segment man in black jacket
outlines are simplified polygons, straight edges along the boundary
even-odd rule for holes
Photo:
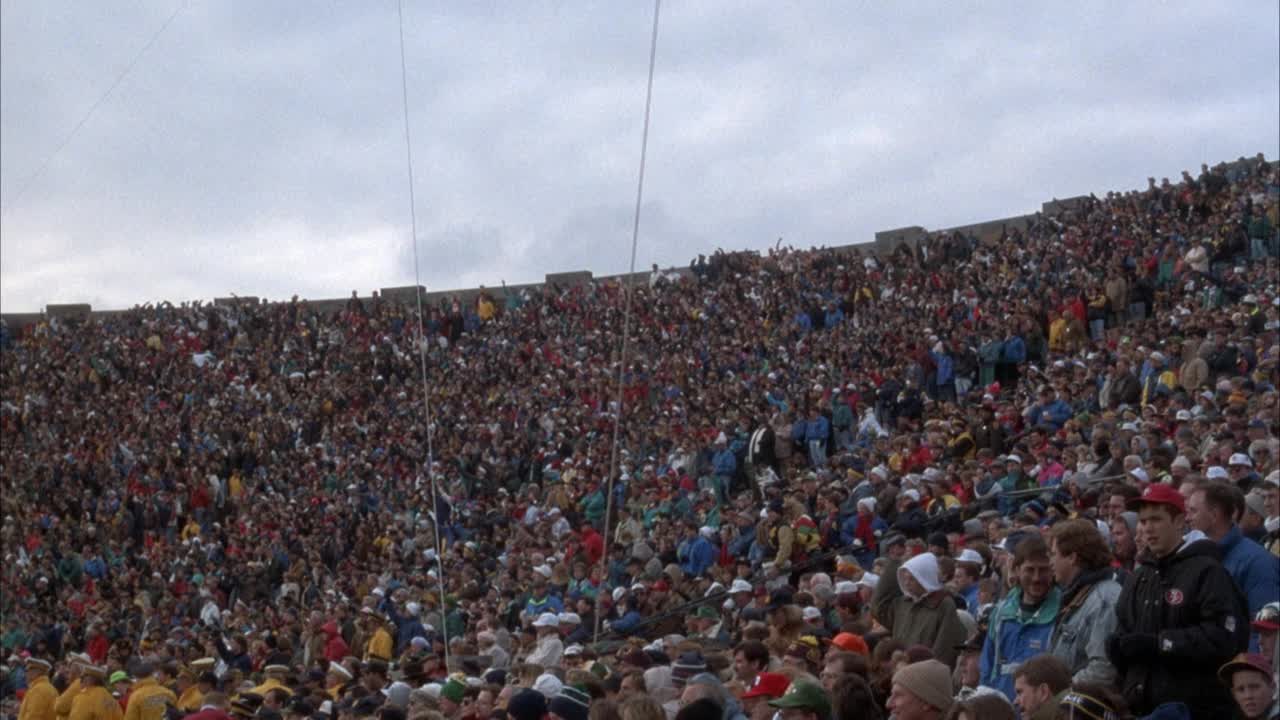
[[[1221,688],[1203,680],[1248,645],[1249,625],[1244,597],[1222,565],[1216,544],[1204,537],[1183,539],[1185,500],[1171,485],[1153,484],[1128,504],[1140,514],[1138,530],[1147,548],[1140,565],[1126,582],[1117,603],[1117,631],[1108,644],[1108,653],[1119,674],[1122,689],[1134,714],[1145,715],[1164,702],[1187,703],[1194,718],[1229,717],[1232,709],[1232,698]]]

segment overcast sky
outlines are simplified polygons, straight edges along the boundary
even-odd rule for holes
[[[893,3],[666,0],[661,22],[638,266],[684,264],[700,251],[770,247],[779,236],[798,246],[868,242],[877,230],[917,224],[933,229],[1034,211],[1045,199],[1144,186],[1145,179],[1261,151],[1274,159],[1280,147],[1278,3],[1255,0],[1196,2]],[[192,0],[41,176],[29,180],[182,0],[2,0],[0,24],[0,307],[7,312],[38,310],[50,302],[90,302],[97,308],[226,295],[332,297],[414,282],[394,1]],[[653,5],[648,2],[410,2],[405,9],[421,274],[431,290],[534,281],[549,272],[587,269],[601,275],[627,269]]]

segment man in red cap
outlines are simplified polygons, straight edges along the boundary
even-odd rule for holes
[[[778,673],[763,672],[756,675],[753,685],[741,697],[743,711],[750,720],[758,720],[771,717],[775,712],[767,703],[782,696],[788,688],[790,683],[788,676]]]
[[[1138,533],[1145,542],[1145,553],[1118,598],[1116,633],[1108,643],[1108,653],[1119,674],[1122,690],[1135,715],[1149,714],[1159,703],[1185,702],[1195,717],[1225,717],[1231,714],[1232,698],[1225,688],[1200,681],[1248,646],[1249,624],[1244,597],[1222,565],[1217,544],[1201,535],[1184,538],[1185,500],[1172,486],[1156,483],[1147,487],[1140,497],[1130,500],[1129,507],[1138,511]]]

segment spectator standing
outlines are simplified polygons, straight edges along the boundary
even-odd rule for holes
[[[1169,485],[1152,484],[1130,504],[1139,512],[1139,531],[1146,548],[1140,564],[1126,582],[1117,604],[1117,628],[1108,645],[1108,653],[1119,674],[1121,690],[1135,713],[1149,713],[1162,702],[1184,702],[1196,717],[1223,717],[1230,713],[1231,700],[1225,689],[1202,682],[1203,678],[1248,646],[1248,619],[1244,598],[1221,563],[1217,545],[1207,538],[1183,537],[1186,510],[1184,497]]]
[[[1222,554],[1222,563],[1246,598],[1250,617],[1254,616],[1266,605],[1280,600],[1280,558],[1270,554],[1261,546],[1244,536],[1236,520],[1244,509],[1244,498],[1237,489],[1221,483],[1209,483],[1196,489],[1187,500],[1188,523],[1191,528],[1202,532],[1217,544]]]
[[[953,664],[957,655],[956,647],[964,643],[968,635],[958,616],[954,598],[940,582],[937,557],[927,552],[916,556],[902,564],[890,563],[878,582],[872,601],[874,618],[890,632],[891,637],[905,645],[922,644],[931,648],[935,658],[949,665]]]
[[[1051,653],[1065,663],[1072,675],[1072,682],[1112,685],[1117,674],[1106,654],[1106,642],[1114,632],[1116,623],[1116,605],[1122,589],[1111,566],[1111,554],[1101,533],[1092,521],[1081,519],[1073,519],[1054,525],[1050,538],[1050,558],[1056,583],[1062,590],[1061,606],[1052,635]]]
[[[1047,545],[1039,536],[1031,536],[1019,541],[1014,550],[1011,570],[1019,583],[997,607],[992,616],[981,659],[982,684],[999,690],[1012,702],[1015,697],[1015,672],[1021,664],[1034,657],[1051,651],[1053,633],[1061,604],[1061,591],[1053,584],[1053,572]]]

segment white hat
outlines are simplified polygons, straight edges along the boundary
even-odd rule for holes
[[[1148,473],[1142,467],[1137,467],[1129,471],[1129,474],[1143,482],[1148,482],[1149,478]]]
[[[805,620],[816,620],[821,619],[821,611],[816,607],[810,606],[804,608],[802,615]]]
[[[567,624],[580,625],[582,621],[580,617],[577,613],[569,612],[558,614],[557,619],[558,623],[563,624]]]
[[[860,509],[865,506],[869,512],[874,513],[876,509],[877,503],[876,499],[873,497],[866,497],[857,501],[857,505]]]
[[[639,591],[647,591],[646,586],[639,582],[635,582],[630,586],[630,590],[634,592]]]
[[[970,548],[965,548],[956,558],[956,562],[963,562],[983,565],[984,563],[983,557],[976,551]]]
[[[547,564],[543,564],[537,566],[533,568],[533,571],[538,574],[543,576],[545,578],[550,578],[553,573],[552,569]]]
[[[531,623],[534,628],[558,627],[559,623],[557,614],[548,612],[540,615]]]
[[[1229,479],[1229,474],[1227,470],[1221,466],[1215,466],[1217,465],[1209,467],[1206,471],[1206,478],[1211,480],[1220,479]]]
[[[611,594],[613,602],[616,604],[626,593],[626,589],[622,587],[617,587],[613,589]]]
[[[733,581],[729,589],[729,593],[742,593],[744,592],[749,593],[753,592],[753,587],[748,581],[738,578]]]
[[[354,679],[352,673],[344,666],[340,663],[332,662],[328,666],[328,672],[342,677],[346,680]]]
[[[411,616],[417,616],[420,614],[421,608],[420,604],[412,601],[406,604],[406,609],[407,613]]]
[[[855,585],[859,587],[866,587],[874,590],[877,586],[880,578],[877,574],[870,572],[864,572],[863,576],[855,582]]]
[[[1177,410],[1175,417],[1176,421],[1189,421],[1193,418],[1191,414],[1187,409]]]
[[[1280,486],[1280,469],[1274,470],[1265,477],[1265,482],[1270,484]]]
[[[699,530],[699,534],[706,538],[709,538],[715,535],[716,530],[709,526],[702,526]]]
[[[889,475],[889,469],[882,465],[878,465],[869,472],[873,475],[875,475],[883,479],[887,479]]]
[[[1006,463],[1016,463],[1021,464],[1022,462],[1021,458],[1015,454],[1010,454],[1006,459]]]
[[[834,590],[837,595],[848,595],[857,593],[857,585],[851,581],[841,581],[837,583],[836,582]]]
[[[1187,457],[1178,455],[1171,464],[1171,468],[1191,469],[1191,463]]]
[[[1140,430],[1136,423],[1132,422],[1128,422],[1121,425],[1120,430],[1130,432],[1139,432]]]
[[[919,502],[920,498],[920,493],[913,488],[907,490],[903,492],[902,497],[910,500],[913,502]]]
[[[1241,453],[1235,453],[1230,456],[1228,465],[1239,465],[1252,467],[1253,463],[1248,455]]]
[[[562,654],[564,657],[581,656],[584,650],[583,646],[579,644],[572,644],[565,648]]]
[[[542,694],[548,701],[558,695],[563,687],[563,683],[554,675],[545,673],[537,677],[532,688]]]

